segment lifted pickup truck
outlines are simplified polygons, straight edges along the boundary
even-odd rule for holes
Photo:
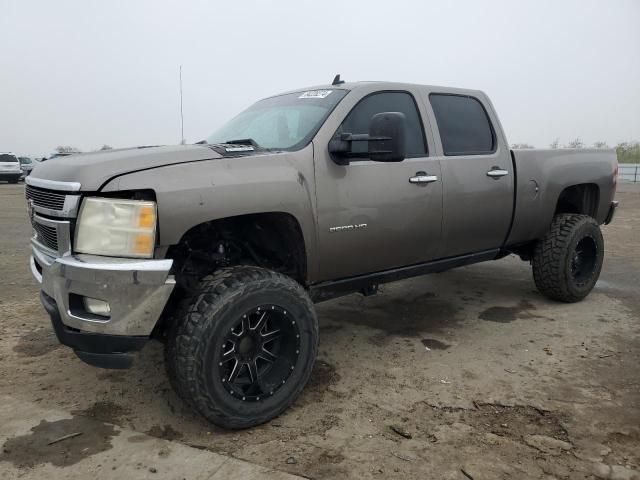
[[[318,344],[318,325],[313,303],[353,292],[372,295],[382,283],[516,254],[532,264],[534,282],[543,295],[562,302],[579,302],[593,289],[602,267],[604,248],[600,225],[610,222],[614,213],[617,160],[613,150],[510,150],[497,116],[487,96],[479,91],[384,82],[346,83],[335,80],[333,84],[289,92],[258,101],[200,144],[134,148],[78,155],[38,165],[27,179],[26,195],[33,228],[31,270],[41,284],[41,297],[59,339],[87,363],[106,368],[127,368],[133,356],[151,337],[164,341],[168,374],[179,395],[210,422],[229,428],[244,428],[270,420],[285,410],[303,389],[312,371]]]

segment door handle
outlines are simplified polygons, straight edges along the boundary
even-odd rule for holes
[[[419,171],[413,176],[409,178],[409,183],[416,184],[425,184],[435,182],[438,180],[438,177],[434,175],[427,175],[427,172]]]
[[[496,166],[493,166],[491,170],[487,172],[487,176],[497,179],[504,176],[508,175],[509,173],[508,171]]]

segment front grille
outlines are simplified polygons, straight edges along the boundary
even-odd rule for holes
[[[58,250],[58,241],[57,228],[49,226],[33,221],[32,224],[33,228],[36,233],[36,240],[44,246],[56,251]]]
[[[34,205],[40,207],[52,210],[61,211],[64,207],[66,196],[64,193],[54,192],[49,191],[27,185],[25,190],[26,194],[26,198],[32,201]]]

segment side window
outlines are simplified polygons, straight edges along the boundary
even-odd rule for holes
[[[407,157],[421,157],[426,155],[425,139],[422,124],[416,104],[412,96],[405,92],[382,92],[370,95],[364,98],[352,109],[339,128],[338,132],[346,132],[354,134],[368,134],[370,120],[376,113],[391,112],[402,112],[406,118],[406,147]],[[352,146],[354,152],[367,152],[367,142],[354,142]]]
[[[430,94],[430,100],[436,119],[444,152],[447,156],[464,155],[485,154],[494,153],[496,144],[494,131],[484,108],[478,99],[469,96],[440,94]]]

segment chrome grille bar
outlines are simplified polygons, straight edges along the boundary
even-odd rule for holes
[[[71,254],[71,229],[72,223],[77,215],[81,196],[79,192],[81,185],[76,182],[66,182],[41,179],[31,175],[25,178],[25,195],[27,200],[29,216],[32,224],[34,234],[32,238],[32,244],[54,257],[63,257]]]
[[[80,194],[46,190],[30,185],[26,185],[25,194],[29,207],[38,213],[49,216],[67,218],[76,218],[80,199]]]
[[[43,190],[27,185],[25,191],[26,198],[33,201],[34,206],[42,207],[47,209],[59,211],[63,210],[66,197],[66,194],[62,193]]]
[[[42,217],[38,215],[33,215],[32,220],[32,224],[34,231],[33,241],[53,256],[60,257],[71,254],[71,225],[70,221],[60,220],[56,220]]]
[[[48,248],[57,252],[59,247],[58,244],[58,240],[57,229],[53,227],[49,226],[43,225],[34,221],[32,224],[33,228],[36,233],[36,240]]]
[[[38,178],[32,175],[26,176],[25,183],[28,185],[45,189],[68,192],[79,192],[81,188],[81,184],[77,182],[67,182],[50,180]]]

